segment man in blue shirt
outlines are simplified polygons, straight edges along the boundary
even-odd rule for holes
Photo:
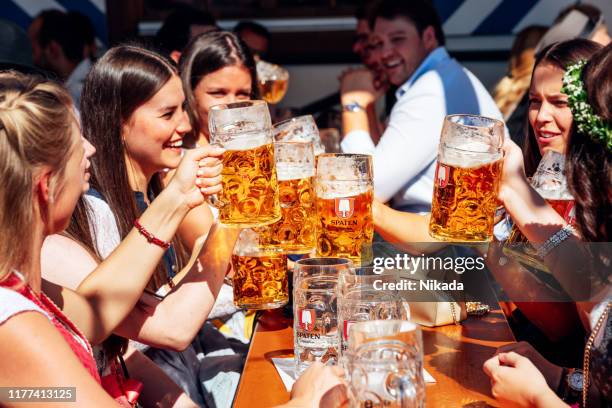
[[[356,70],[344,75],[341,86],[341,96],[343,108],[343,135],[342,149],[346,152],[372,154],[374,158],[374,182],[376,198],[383,202],[390,201],[393,208],[421,213],[430,211],[438,145],[444,117],[450,114],[476,114],[501,119],[501,114],[488,92],[474,75],[449,56],[444,46],[445,40],[438,15],[432,5],[424,0],[384,0],[373,10],[370,20],[373,33],[371,45],[381,62],[390,82],[399,87],[396,93],[397,100],[391,112],[388,125],[379,141],[373,140],[368,116],[380,91],[375,88],[371,72],[366,70]]]

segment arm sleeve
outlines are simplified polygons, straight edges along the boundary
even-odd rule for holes
[[[23,296],[13,290],[0,287],[0,325],[17,314],[28,311],[35,311],[45,315],[48,319],[48,315],[38,306]]]
[[[431,86],[419,86],[419,89],[410,89],[411,95],[399,100],[392,111],[388,127],[383,134],[379,143],[375,146],[366,131],[354,131],[349,133],[342,143],[343,152],[352,153],[372,154],[374,161],[374,181],[376,198],[384,202],[392,198],[398,191],[415,177],[430,163],[435,159],[443,120],[446,113],[443,95],[437,91],[440,86],[429,81]]]

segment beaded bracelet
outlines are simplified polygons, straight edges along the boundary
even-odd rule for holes
[[[146,238],[148,242],[156,245],[164,249],[168,249],[170,247],[171,243],[160,239],[156,237],[148,231],[140,224],[139,219],[135,219],[134,222],[134,226],[138,231],[142,235]]]
[[[538,247],[537,252],[537,256],[542,259],[546,256],[555,248],[568,238],[575,233],[575,229],[570,225],[568,224],[554,234]]]

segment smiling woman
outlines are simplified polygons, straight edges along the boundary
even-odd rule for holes
[[[601,45],[588,40],[578,39],[554,44],[543,50],[537,55],[529,91],[529,101],[527,131],[527,136],[524,147],[525,171],[528,177],[534,173],[544,153],[548,150],[564,153],[568,142],[569,136],[573,129],[573,121],[572,114],[567,103],[567,95],[561,93],[562,80],[566,67],[580,60],[587,60],[596,52],[601,49]]]

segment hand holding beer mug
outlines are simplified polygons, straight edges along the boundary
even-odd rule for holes
[[[276,165],[279,187],[279,196],[282,216],[279,222],[255,229],[260,237],[260,248],[268,250],[276,250],[283,253],[302,254],[311,252],[315,247],[315,236],[316,214],[314,199],[314,159],[312,142],[298,141],[276,141],[274,144]]]
[[[314,119],[311,115],[305,115],[285,120],[275,124],[273,127],[274,140],[278,142],[281,141],[298,141],[311,142],[313,143],[314,155],[315,157],[325,152],[325,148],[320,137],[318,128]]]
[[[223,188],[217,199],[212,202],[219,210],[219,219],[222,224],[244,228],[267,225],[278,221],[281,217],[270,116],[265,101],[246,101],[212,106],[209,113],[209,125],[212,144],[218,144],[226,150],[223,156],[222,184]]]
[[[502,167],[502,149],[504,133],[504,126],[502,121],[474,115],[450,115],[445,118],[440,141],[437,167],[434,182],[431,217],[429,229],[431,237],[445,241],[474,242],[483,242],[492,240],[496,207]]]
[[[233,279],[234,301],[237,307],[248,309],[272,309],[282,307],[287,303],[288,297],[287,256],[277,252],[262,252],[259,248],[259,238],[256,232],[250,229],[246,229],[241,232],[232,254],[232,264],[234,271]]]
[[[257,77],[258,79],[260,92],[263,99],[270,104],[275,104],[281,101],[287,92],[288,86],[289,74],[287,70],[278,65],[261,60],[256,62]]]
[[[373,191],[372,157],[368,155],[348,154],[323,154],[318,157],[315,186],[316,192],[316,203],[318,223],[317,228],[317,252],[319,256],[348,258],[357,265],[368,264],[371,260],[371,248],[373,237],[373,220],[372,213]]]

